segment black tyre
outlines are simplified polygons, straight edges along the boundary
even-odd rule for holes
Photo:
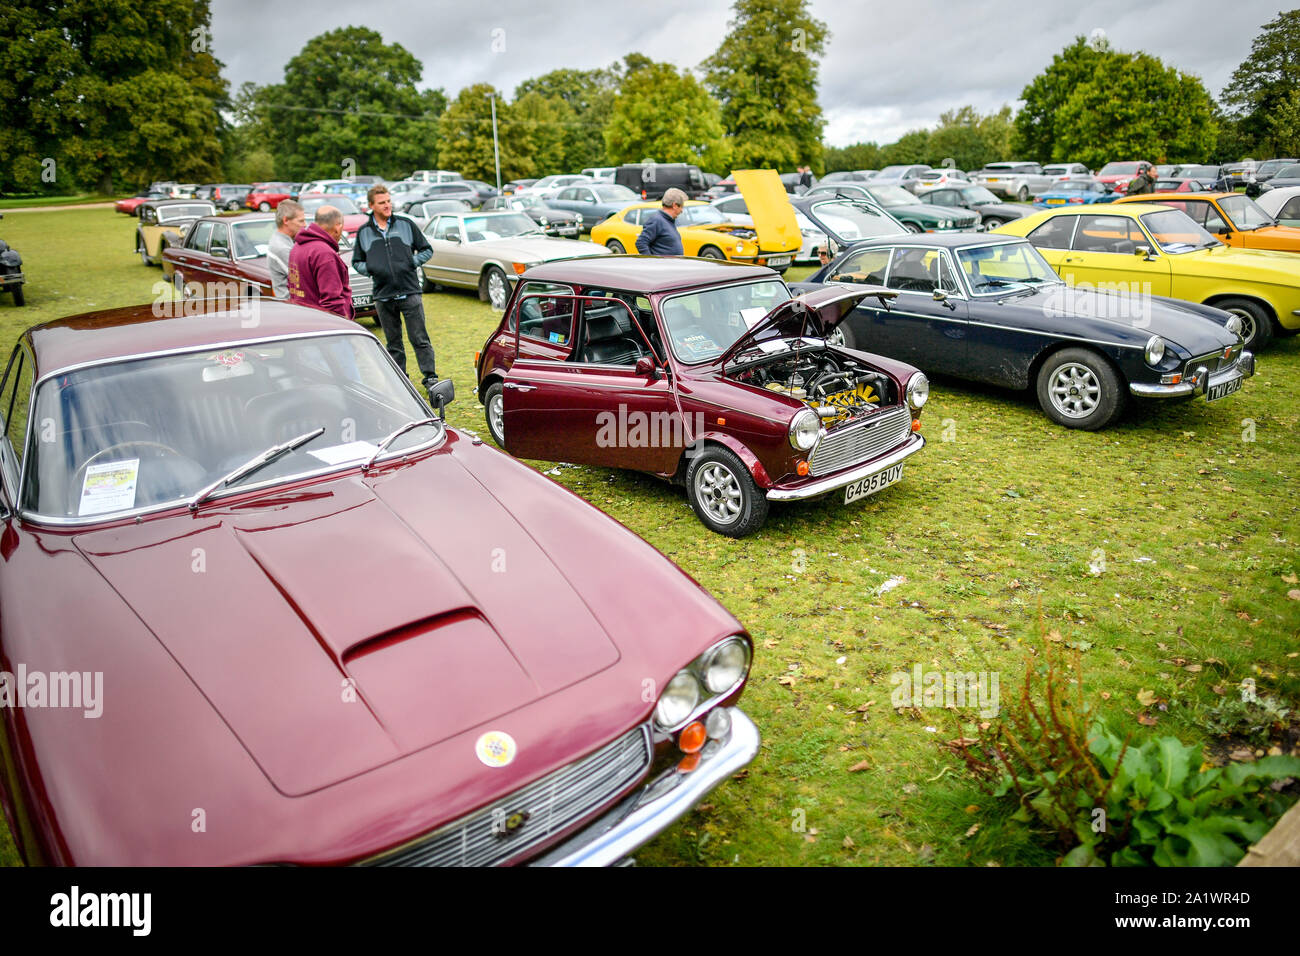
[[[137,251],[141,259],[142,264],[146,266],[152,266],[153,262],[149,256],[147,250],[144,246],[140,246]]]
[[[1023,203],[1027,202],[1029,199],[1029,191],[1025,185],[1022,185],[1018,190],[1016,196],[1017,201]]]
[[[986,218],[982,221],[986,231],[995,229],[1005,224],[1005,221],[997,218]]]
[[[757,530],[764,523],[768,510],[768,502],[739,458],[727,448],[712,446],[693,458],[687,472],[686,481],[688,499],[699,520],[713,531],[734,538],[741,538]]]
[[[910,233],[919,234],[924,231],[922,226],[920,224],[909,221],[904,221],[903,224]]]
[[[1107,360],[1097,353],[1085,348],[1067,348],[1053,354],[1043,363],[1037,378],[1037,395],[1040,405],[1049,418],[1066,427],[1094,431],[1105,427],[1119,415],[1124,405],[1125,387],[1119,375]]]
[[[606,243],[606,247],[611,250],[614,254],[625,254],[626,250],[622,243],[615,239],[611,239]]]
[[[698,253],[698,257],[707,259],[722,260],[726,258],[724,253],[718,248],[711,246],[704,246]]]
[[[1239,317],[1243,325],[1242,334],[1245,349],[1258,353],[1268,345],[1274,334],[1273,324],[1265,309],[1257,303],[1247,299],[1237,298],[1230,298],[1213,302],[1214,307],[1227,311]]]
[[[480,299],[489,303],[495,311],[504,312],[510,294],[510,288],[508,280],[503,270],[495,266],[490,266],[483,273],[480,282],[479,291]]]
[[[856,341],[852,331],[848,326],[848,321],[846,320],[839,323],[825,339],[828,344],[840,346],[851,349],[857,348]]]
[[[258,204],[258,209],[263,212],[271,211],[271,205],[267,201],[263,201]]]
[[[423,293],[430,293],[434,292],[436,288],[434,283],[430,281],[421,267],[420,271],[421,283],[421,288]]]
[[[20,307],[25,305],[25,295],[22,286],[15,286],[12,290],[14,305]]]
[[[486,423],[491,436],[498,446],[504,449],[503,385],[500,381],[491,385],[485,395],[484,403]]]

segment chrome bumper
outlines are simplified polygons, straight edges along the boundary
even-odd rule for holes
[[[633,793],[604,815],[567,840],[529,862],[528,866],[608,866],[619,862],[685,815],[708,793],[751,762],[758,751],[761,740],[757,727],[738,707],[731,707],[731,732],[719,749],[701,761],[695,770],[688,774],[676,773]]]
[[[1235,366],[1216,374],[1204,373],[1196,376],[1190,381],[1185,381],[1175,385],[1156,385],[1137,383],[1130,383],[1129,390],[1132,395],[1145,398],[1176,398],[1205,394],[1212,385],[1219,384],[1238,375],[1244,378],[1252,377],[1255,373],[1255,359],[1251,351],[1242,351]]]
[[[852,469],[797,488],[784,490],[775,488],[767,491],[766,498],[772,501],[786,501],[801,500],[818,496],[881,472],[885,471],[924,448],[925,440],[919,433],[913,433],[905,445],[884,458],[876,459]]]

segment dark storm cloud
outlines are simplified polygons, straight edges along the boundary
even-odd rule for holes
[[[1025,85],[1073,38],[1101,28],[1117,50],[1145,50],[1180,70],[1199,75],[1216,98],[1263,24],[1277,15],[1278,6],[1254,0],[1227,6],[1219,0],[1094,0],[1088,4],[1042,2],[958,4],[928,0],[858,3],[812,0],[813,14],[829,26],[832,36],[821,64],[819,97],[827,118],[826,140],[839,145],[865,139],[888,143],[910,129],[933,125],[942,111],[970,103],[985,112],[1016,102]],[[228,0],[212,0],[214,44],[233,89],[248,79],[261,85],[281,80],[285,63],[314,35],[342,26],[365,25],[407,48],[424,63],[423,86],[442,87],[451,97],[467,85],[486,81],[510,96],[520,81],[562,67],[586,69],[606,66],[632,51],[694,69],[719,46],[730,14],[730,0],[616,0],[598,6],[584,2],[433,3],[405,0],[359,5],[353,0],[317,0],[309,5]]]

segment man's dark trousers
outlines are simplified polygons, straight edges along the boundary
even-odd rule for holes
[[[376,300],[375,305],[378,319],[385,336],[387,350],[402,372],[406,374],[406,359],[402,335],[402,323],[405,319],[407,337],[411,342],[423,380],[436,379],[435,353],[428,336],[421,295],[413,294],[394,300]]]

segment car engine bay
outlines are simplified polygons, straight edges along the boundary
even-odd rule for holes
[[[750,364],[734,376],[736,380],[794,398],[811,407],[828,426],[872,414],[881,408],[897,404],[900,400],[892,379],[863,362],[827,349],[798,350],[773,357],[772,361]]]

